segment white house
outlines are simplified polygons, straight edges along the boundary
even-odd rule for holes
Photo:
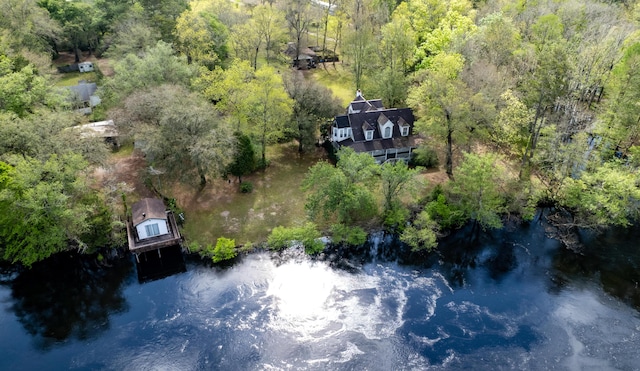
[[[385,108],[380,99],[366,100],[358,90],[355,100],[347,107],[346,114],[335,117],[331,127],[330,140],[335,148],[349,147],[358,153],[364,152],[370,154],[379,163],[390,161],[410,161],[413,150],[416,146],[413,131],[414,116],[411,108]]]
[[[139,241],[157,236],[170,235],[168,218],[165,206],[162,200],[151,198],[146,198],[136,203],[132,207],[132,223],[136,230]]]

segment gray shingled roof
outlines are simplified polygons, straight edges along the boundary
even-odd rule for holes
[[[132,205],[132,221],[134,226],[136,226],[144,221],[148,219],[163,219],[167,221],[166,208],[162,200],[154,198],[145,198]]]
[[[97,87],[96,83],[91,83],[81,82],[77,85],[73,86],[69,86],[68,88],[72,93],[75,99],[82,102],[89,101],[91,96],[97,91]]]

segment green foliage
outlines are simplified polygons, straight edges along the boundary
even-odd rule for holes
[[[640,100],[640,41],[627,47],[624,52],[623,58],[615,67],[612,72],[612,78],[607,87],[610,88],[610,99],[607,105],[607,109],[599,129],[610,143],[612,147],[619,146],[624,151],[630,147],[637,144],[637,139],[640,134],[640,126],[637,124],[640,117],[640,106],[638,103]]]
[[[369,154],[357,154],[350,149],[339,151],[339,160],[336,167],[324,162],[318,163],[310,169],[302,185],[303,190],[309,191],[305,208],[311,218],[315,219],[320,215],[327,221],[334,220],[349,225],[359,221],[366,221],[372,219],[377,213],[376,201],[372,191],[378,166]]]
[[[235,132],[236,143],[237,141],[235,155],[232,163],[228,166],[227,171],[232,175],[237,176],[239,181],[242,181],[242,176],[252,173],[256,168],[256,158],[253,146],[249,137],[239,132]]]
[[[51,92],[49,92],[48,84],[46,79],[38,74],[34,66],[30,64],[21,67],[16,65],[17,60],[14,58],[10,58],[2,53],[0,48],[0,111],[7,111],[15,113],[19,116],[23,116],[34,111],[39,106],[44,106],[51,103]]]
[[[225,26],[218,20],[216,16],[206,12],[197,12],[193,10],[187,10],[180,15],[176,21],[175,36],[177,50],[186,55],[189,62],[197,62],[205,66],[210,69],[212,69],[228,56],[227,44],[228,32]]]
[[[176,56],[170,44],[160,41],[153,47],[148,49],[140,56],[133,54],[129,54],[125,57],[114,64],[114,70],[115,74],[113,78],[106,80],[105,86],[107,98],[114,102],[116,102],[137,90],[142,89],[147,89],[164,84],[174,84],[188,86],[191,78],[194,74],[196,70],[187,64],[185,58]]]
[[[638,174],[633,170],[619,164],[610,162],[602,165],[591,171],[584,171],[579,179],[566,179],[560,195],[560,202],[565,206],[571,208],[576,218],[575,223],[580,226],[591,228],[596,228],[609,225],[628,226],[640,217],[640,189],[638,185]]]
[[[218,237],[215,248],[213,250],[212,259],[214,263],[217,263],[225,260],[229,260],[235,258],[237,254],[235,247],[235,240],[222,237]]]
[[[320,239],[320,234],[316,228],[315,224],[308,222],[304,226],[298,227],[290,227],[290,228],[279,226],[273,229],[268,238],[267,243],[270,249],[279,250],[290,247],[295,243],[301,243],[307,254],[313,254],[321,252],[324,248],[324,244]]]
[[[83,238],[92,235],[92,229],[108,234],[109,218],[104,208],[96,209],[90,196],[92,192],[86,185],[81,173],[86,166],[80,155],[66,155],[60,157],[53,155],[48,159],[42,162],[31,158],[11,157],[12,169],[3,165],[3,189],[0,189],[0,238],[3,258],[14,263],[19,262],[27,266],[44,259],[55,253],[75,247],[83,252],[89,247]]]
[[[268,66],[259,68],[256,72],[254,80],[250,81],[247,87],[252,94],[248,97],[246,108],[249,110],[246,115],[249,126],[248,134],[249,132],[261,146],[261,157],[263,164],[266,160],[266,145],[274,143],[283,136],[286,121],[285,118],[291,114],[293,103],[292,99],[288,96],[284,88],[282,77],[278,74],[274,68]]]
[[[336,98],[333,97],[330,91],[317,83],[313,80],[306,78],[302,75],[294,72],[284,80],[284,85],[287,92],[294,102],[290,122],[290,130],[299,143],[299,152],[307,151],[314,146],[317,141],[317,136],[320,124],[332,118],[341,112],[342,108]]]
[[[383,216],[383,225],[388,229],[386,230],[401,232],[405,229],[405,226],[410,214],[409,210],[405,207],[399,202],[393,202],[389,208],[384,211]]]
[[[153,166],[161,169],[164,176],[175,179],[199,179],[200,186],[206,184],[207,177],[220,175],[224,173],[234,153],[234,138],[226,121],[219,116],[212,106],[196,93],[190,93],[180,86],[166,85],[146,92],[133,95],[126,100],[127,112],[120,125],[137,135],[145,138],[145,144],[142,149],[149,159],[153,161]]]
[[[411,160],[410,165],[417,166],[421,166],[427,168],[436,168],[439,164],[438,157],[436,151],[431,148],[424,145],[420,146],[413,151],[413,156]]]
[[[251,193],[253,190],[253,184],[254,183],[245,181],[240,184],[240,191],[243,193]]]
[[[139,3],[134,3],[130,8],[126,14],[121,14],[114,22],[112,27],[113,29],[109,39],[109,46],[105,53],[109,58],[120,59],[129,54],[135,55],[141,58],[147,49],[152,47],[157,43],[159,36],[145,17],[144,10]],[[105,0],[105,5],[108,4]]]
[[[383,199],[383,216],[385,226],[393,229],[402,228],[404,222],[408,216],[408,210],[401,204],[400,195],[411,193],[419,183],[417,181],[418,169],[409,169],[407,165],[402,160],[394,163],[385,163],[379,168],[380,181]]]
[[[403,231],[400,237],[402,241],[411,246],[412,251],[420,251],[424,250],[429,251],[433,250],[437,245],[437,239],[438,223],[432,219],[427,211],[422,211],[412,223],[412,224]]]
[[[335,224],[331,226],[332,242],[336,244],[340,244],[343,243],[349,246],[361,246],[366,242],[367,238],[367,234],[363,228],[355,226],[348,226],[344,224]]]
[[[458,174],[455,181],[451,183],[450,192],[455,199],[456,204],[466,217],[475,220],[484,228],[502,228],[501,214],[505,211],[505,203],[504,192],[501,187],[501,180],[506,179],[505,173],[497,163],[498,157],[493,154],[478,155],[466,153],[463,163],[458,168]]]
[[[429,216],[430,219],[436,221],[441,228],[446,229],[456,228],[462,225],[467,219],[462,211],[457,209],[455,206],[448,203],[444,194],[440,193],[435,196],[436,198],[425,205],[425,210]]]

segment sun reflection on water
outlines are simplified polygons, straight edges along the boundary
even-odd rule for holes
[[[269,284],[266,294],[274,299],[273,306],[274,312],[273,325],[309,335],[321,330],[328,326],[332,320],[337,319],[337,313],[331,305],[331,296],[336,288],[335,283],[338,279],[337,274],[324,264],[315,264],[311,262],[290,262],[275,268],[272,280]]]

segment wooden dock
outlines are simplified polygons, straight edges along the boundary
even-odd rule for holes
[[[170,234],[166,234],[149,238],[142,240],[139,239],[137,233],[130,220],[126,223],[128,239],[129,251],[136,255],[136,258],[139,262],[139,255],[147,251],[157,250],[160,256],[160,249],[166,247],[180,245],[182,240],[175,218],[172,212],[167,211],[167,218],[169,225],[169,230]]]

